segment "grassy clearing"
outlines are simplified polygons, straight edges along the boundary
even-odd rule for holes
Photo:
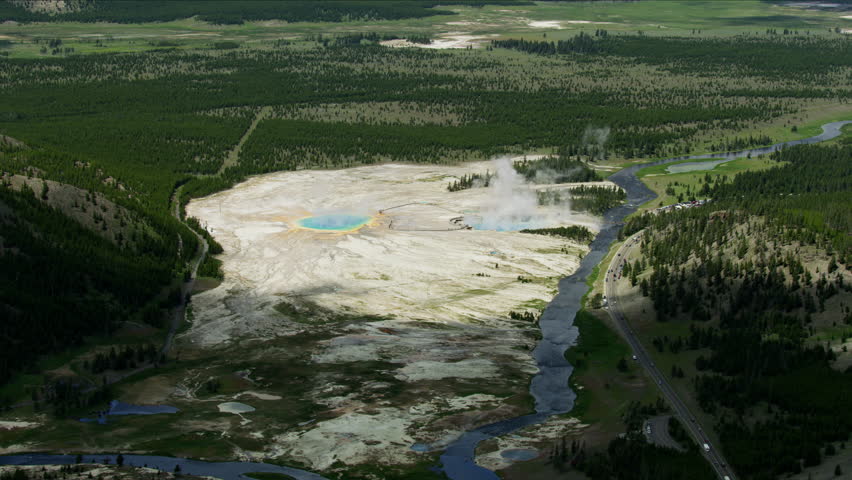
[[[629,347],[614,329],[607,311],[602,309],[586,309],[589,296],[603,291],[604,279],[600,269],[606,269],[623,242],[615,242],[606,256],[591,272],[586,281],[590,288],[583,300],[584,309],[579,312],[573,323],[580,331],[577,344],[566,352],[566,358],[575,368],[570,380],[572,388],[577,394],[575,405],[569,415],[593,426],[583,433],[582,439],[591,448],[603,448],[617,435],[624,432],[625,427],[622,416],[630,402],[637,401],[646,404],[656,402],[658,395],[656,389],[642,369],[630,360],[631,354]],[[525,474],[546,476],[548,471],[552,473],[552,467],[533,464]],[[623,372],[616,368],[621,357],[627,360],[628,369]],[[520,475],[521,471],[513,467],[511,475]],[[580,478],[585,478],[576,472],[572,472]]]
[[[726,176],[730,179],[738,173],[745,171],[754,171],[772,168],[779,164],[765,156],[753,158],[741,158],[720,164],[709,170],[702,170],[693,172],[669,173],[668,168],[674,165],[697,162],[694,159],[643,168],[636,175],[657,194],[657,198],[643,205],[638,213],[679,202],[679,195],[688,200],[687,191],[697,192],[708,176],[713,181],[720,176]],[[776,143],[815,136],[822,132],[822,125],[830,122],[852,119],[852,106],[833,104],[818,111],[812,108],[804,111],[793,119],[778,119],[775,126],[765,126],[760,130],[747,130],[737,136],[744,137],[749,135],[766,134]],[[847,125],[842,128],[843,135],[829,142],[834,143],[843,142],[852,137],[852,125]],[[797,119],[805,123],[800,124],[795,133],[790,126],[791,122],[797,123]],[[723,138],[718,136],[711,141],[717,141]],[[667,190],[670,185],[674,194]],[[630,164],[622,164],[626,167]]]
[[[14,375],[10,381],[0,386],[0,404],[4,401],[15,403],[29,400],[32,389],[40,387],[53,377],[62,376],[62,372],[72,372],[96,384],[100,381],[100,376],[91,374],[83,368],[83,361],[92,359],[97,352],[104,353],[109,351],[110,347],[115,347],[117,351],[126,346],[141,346],[152,343],[159,348],[166,333],[158,330],[153,334],[138,335],[129,330],[112,336],[87,337],[84,345],[75,347],[58,354],[45,356],[28,372],[21,373]]]
[[[690,143],[688,154],[693,155],[721,153],[710,146],[738,138],[768,136],[772,144],[812,137],[822,133],[822,125],[832,122],[852,119],[852,104],[840,103],[835,100],[790,99],[799,111],[795,114],[782,116],[767,122],[758,122],[734,132],[717,128],[704,128]],[[661,157],[657,159],[634,159],[614,157],[600,163],[600,167],[612,169],[611,174],[621,168],[650,162],[669,157]],[[694,159],[671,163],[664,166],[649,167],[638,172],[639,177],[657,174],[667,174],[666,167],[683,163],[694,162]],[[845,126],[846,137],[852,136],[852,128]],[[828,142],[833,143],[843,140],[844,135]],[[682,153],[672,152],[672,156],[678,156]],[[598,172],[604,175],[605,169]]]
[[[134,443],[134,449],[150,452],[154,455],[173,456],[176,452],[180,452],[181,457],[187,458],[210,459],[222,459],[229,458],[232,453],[232,447],[225,442],[217,441],[217,434],[213,432],[193,432],[174,434],[157,438],[153,438],[147,441]],[[168,426],[164,426],[165,431],[169,430]]]
[[[842,143],[847,144],[852,143],[852,124],[847,124],[841,128],[841,136],[827,142],[827,144],[835,144]]]
[[[162,48],[192,49],[199,48],[212,48],[215,42],[233,41],[252,48],[269,47],[278,39],[292,40],[315,34],[331,36],[344,34],[373,32],[403,36],[426,35],[437,37],[454,32],[487,38],[492,36],[559,39],[572,37],[581,31],[592,32],[600,27],[615,32],[642,32],[648,35],[694,35],[727,35],[746,32],[762,33],[768,28],[808,31],[812,34],[838,35],[830,31],[836,28],[849,28],[851,21],[841,18],[839,13],[768,4],[757,0],[743,0],[724,2],[697,2],[660,0],[637,2],[541,2],[533,6],[485,6],[480,8],[456,6],[440,8],[454,11],[457,15],[388,21],[355,21],[335,23],[260,21],[234,25],[213,25],[194,19],[142,24],[71,23],[0,24],[0,38],[12,40],[13,45],[7,49],[13,58],[51,57],[49,48],[47,53],[39,52],[45,40],[55,38],[63,39],[63,48],[73,48],[79,54],[147,51]],[[543,24],[543,28],[529,25],[535,21],[560,22],[558,26]]]
[[[803,109],[795,118],[790,120],[788,124],[781,124],[779,120],[769,125],[757,125],[752,129],[743,131],[743,135],[755,134],[759,133],[767,135],[779,142],[806,138],[822,134],[822,126],[826,123],[852,119],[852,105],[835,103],[831,101],[818,101]],[[792,126],[797,127],[794,132]]]
[[[86,353],[90,350],[91,346],[83,346],[71,349],[59,354],[43,357],[35,366],[32,370],[40,373],[23,373],[13,376],[11,380],[0,387],[0,399],[5,399],[11,402],[23,401],[29,399],[30,389],[43,385],[48,371],[58,369],[68,364],[77,357]]]
[[[742,158],[720,164],[710,170],[679,173],[667,173],[666,168],[672,164],[649,167],[641,170],[638,175],[647,186],[657,194],[657,198],[643,205],[639,211],[651,210],[660,206],[678,203],[680,198],[689,199],[687,191],[698,192],[707,177],[714,181],[717,177],[726,176],[730,179],[739,172],[763,170],[775,167],[778,163],[763,156],[756,158]],[[696,198],[703,198],[700,194]]]
[[[592,423],[602,430],[614,435],[623,431],[622,415],[631,401],[652,402],[656,400],[656,393],[638,366],[630,362],[630,349],[608,325],[608,320],[604,311],[593,313],[582,309],[578,314],[574,322],[580,331],[577,345],[568,350],[566,357],[575,368],[571,383],[578,395],[575,406],[570,415],[578,418],[585,423]],[[623,372],[618,370],[617,365],[621,358],[628,359],[628,369]]]
[[[756,0],[728,1],[702,1],[694,2],[658,0],[638,2],[562,2],[551,5],[542,5],[529,13],[530,18],[540,20],[566,19],[613,23],[591,28],[624,29],[641,29],[651,34],[656,30],[692,31],[700,29],[703,33],[726,34],[770,27],[787,28],[816,31],[844,24],[844,20],[834,13],[770,4]]]
[[[740,138],[766,135],[775,143],[808,138],[822,133],[822,125],[832,122],[852,119],[852,104],[838,102],[834,100],[796,99],[788,99],[797,105],[798,112],[793,115],[780,117],[766,122],[757,122],[737,131],[732,135],[721,130],[709,129],[704,129],[695,141],[694,153],[698,154],[707,153],[717,153],[710,150],[709,146],[734,137]]]
[[[218,441],[222,432],[183,431],[173,428],[177,423],[189,420],[188,412],[182,411],[175,414],[145,415],[120,417],[111,417],[106,425],[79,422],[76,418],[54,419],[37,429],[28,429],[12,431],[8,437],[4,433],[3,446],[35,442],[41,451],[79,451],[94,452],[115,451],[117,446],[131,447],[137,451],[148,451],[154,454],[202,459],[229,459],[232,449],[228,442]],[[211,412],[196,412],[192,421],[198,422],[213,421],[222,415]]]

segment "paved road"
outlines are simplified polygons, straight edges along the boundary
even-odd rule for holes
[[[184,225],[198,238],[198,244],[195,256],[191,268],[191,272],[190,279],[181,285],[181,300],[179,305],[173,309],[169,330],[160,353],[160,357],[164,359],[172,346],[174,337],[180,325],[185,318],[185,311],[188,303],[187,296],[192,292],[197,275],[198,269],[208,253],[209,247],[204,237],[197,233],[184,223]],[[183,223],[180,213],[180,196],[182,189],[181,185],[174,190],[171,200],[172,208],[172,214],[175,218]]]
[[[698,445],[702,446],[700,450],[707,459],[720,479],[736,479],[734,475],[723,456],[720,449],[705,434],[705,428],[688,409],[666,378],[655,365],[651,357],[642,345],[636,334],[627,322],[621,309],[615,282],[619,275],[622,263],[632,250],[638,246],[642,231],[627,239],[614,256],[605,275],[605,293],[608,303],[608,310],[616,326],[627,341],[635,355],[637,361],[657,384],[671,407],[674,415],[679,419]],[[709,451],[704,449],[703,445],[709,445]]]
[[[649,443],[681,451],[687,450],[671,436],[668,431],[668,423],[673,415],[660,415],[651,417],[644,422],[643,427],[643,432]]]

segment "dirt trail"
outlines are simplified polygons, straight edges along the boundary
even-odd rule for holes
[[[237,165],[242,147],[256,128],[260,121],[268,117],[272,110],[272,106],[265,106],[260,109],[255,118],[236,146],[228,154],[225,160],[216,175],[220,175],[228,168]]]
[[[165,358],[173,344],[174,337],[181,323],[185,317],[185,311],[188,303],[187,298],[188,294],[192,292],[197,275],[198,269],[206,257],[209,249],[206,239],[184,223],[185,226],[197,237],[199,242],[197,248],[195,258],[192,263],[190,279],[181,284],[181,301],[179,305],[172,310],[169,331],[162,347],[160,357]],[[178,221],[183,222],[180,212],[180,194],[183,186],[179,186],[174,191],[171,199],[172,213]],[[183,240],[179,236],[178,240]]]

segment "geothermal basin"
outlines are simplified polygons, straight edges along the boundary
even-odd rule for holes
[[[321,420],[309,415],[278,422],[269,409],[253,412],[252,426],[266,441],[255,457],[297,462],[321,471],[337,463],[395,465],[422,461],[422,453],[410,448],[415,443],[438,449],[478,424],[526,413],[516,394],[525,391],[538,368],[531,353],[539,334],[536,322],[510,317],[509,312],[536,312],[556,295],[558,280],[576,269],[589,247],[564,238],[517,232],[535,218],[539,227],[582,224],[597,232],[599,219],[571,212],[565,205],[538,205],[535,188],[525,183],[505,161],[503,181],[490,186],[450,192],[447,187],[462,176],[499,170],[493,162],[480,162],[461,165],[377,165],[338,170],[299,170],[253,177],[231,189],[188,203],[187,212],[209,226],[225,249],[220,257],[226,277],[218,287],[192,296],[194,323],[177,340],[194,348],[234,350],[248,362],[292,364],[304,361],[306,375],[299,380],[306,399],[325,413]],[[264,391],[296,401],[290,389],[267,384]],[[561,427],[552,434],[559,439],[570,426]]]
[[[295,223],[300,227],[311,230],[319,231],[338,232],[342,232],[355,231],[370,222],[373,217],[365,215],[343,214],[327,214],[302,218]]]
[[[219,288],[193,297],[198,319],[189,335],[200,344],[210,345],[233,341],[235,336],[269,337],[269,328],[288,325],[278,313],[291,307],[274,307],[285,301],[292,306],[365,315],[384,316],[391,311],[398,320],[498,324],[512,311],[528,310],[527,305],[546,303],[555,295],[557,279],[574,270],[588,247],[559,237],[518,233],[521,228],[584,224],[594,231],[599,229],[597,218],[572,212],[562,205],[539,205],[533,189],[517,183],[449,192],[446,186],[462,176],[496,169],[489,161],[456,166],[422,166],[389,164],[337,170],[306,170],[257,176],[224,192],[190,202],[187,212],[208,224],[225,250],[221,258],[226,278]],[[510,165],[504,178],[519,181]],[[519,283],[518,277],[540,280]],[[229,300],[234,294],[242,297],[239,302]],[[381,212],[372,217],[366,212]]]

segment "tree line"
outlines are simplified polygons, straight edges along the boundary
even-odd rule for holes
[[[596,54],[629,57],[644,63],[659,65],[672,72],[711,73],[723,67],[734,68],[766,78],[781,78],[786,74],[793,73],[807,76],[815,69],[835,69],[848,65],[848,55],[852,54],[852,43],[842,38],[838,39],[806,35],[794,35],[781,37],[750,34],[743,34],[727,37],[665,37],[625,34],[611,35],[598,32],[593,36],[582,32],[573,38],[556,42],[516,39],[492,41],[492,47],[513,49],[539,55]],[[668,58],[661,55],[662,49],[666,49]]]
[[[592,241],[595,235],[587,228],[583,226],[573,225],[572,226],[548,228],[528,229],[520,230],[520,233],[526,233],[561,237],[573,240],[582,243],[588,243]]]
[[[68,2],[70,9],[53,14],[32,11],[11,2],[0,3],[0,17],[19,22],[55,22],[59,21],[129,23],[164,22],[195,17],[203,21],[215,24],[241,24],[247,21],[270,20],[283,20],[289,22],[334,22],[380,20],[397,20],[407,18],[420,18],[437,15],[454,15],[452,11],[433,8],[438,6],[459,5],[481,6],[486,4],[505,5],[531,5],[529,1],[517,0],[338,0],[331,2],[316,0],[290,0],[279,2],[260,0],[218,0],[214,2],[199,0],[182,0],[178,2],[166,0],[132,0],[110,1],[78,0]]]
[[[622,235],[646,228],[641,245],[642,258],[625,266],[624,273],[651,301],[658,322],[690,322],[688,337],[658,337],[651,342],[658,351],[702,350],[694,362],[698,374],[691,380],[700,407],[717,418],[717,428],[725,453],[743,478],[766,480],[818,464],[852,434],[852,413],[844,406],[852,391],[852,369],[842,372],[831,368],[837,354],[823,341],[814,341],[814,335],[826,327],[817,325],[815,317],[827,311],[826,302],[841,294],[847,299],[852,287],[844,278],[850,264],[850,232],[852,205],[849,186],[852,181],[852,146],[808,146],[791,147],[771,155],[780,165],[772,169],[740,173],[732,179],[715,183],[710,192],[714,201],[702,207],[658,215],[648,214],[629,220]],[[838,340],[852,337],[852,317],[842,303],[838,318],[851,326]],[[817,264],[803,262],[798,252],[817,250]]]
[[[98,352],[90,363],[87,359],[84,363],[84,368],[95,374],[99,374],[109,370],[121,370],[134,369],[138,366],[145,363],[151,363],[157,360],[158,350],[151,344],[137,346],[126,346],[118,350],[113,347],[111,347],[108,353]]]
[[[46,205],[31,192],[19,192],[0,186],[0,235],[3,254],[0,258],[0,307],[4,320],[0,325],[0,336],[7,339],[0,354],[0,384],[9,379],[13,373],[33,364],[40,356],[81,344],[88,335],[109,336],[123,320],[136,318],[144,321],[145,309],[161,310],[152,300],[175,275],[175,251],[167,249],[160,251],[142,246],[139,250],[124,249],[84,227],[66,215]]]
[[[621,189],[607,186],[587,185],[582,185],[566,190],[568,191],[558,189],[537,191],[539,205],[553,205],[568,204],[573,211],[582,211],[589,212],[595,215],[601,215],[610,209],[623,203],[626,199],[626,193]]]
[[[535,183],[560,183],[587,182],[600,180],[598,174],[583,161],[565,156],[550,156],[536,160],[523,160],[514,164],[515,170],[529,181]]]

